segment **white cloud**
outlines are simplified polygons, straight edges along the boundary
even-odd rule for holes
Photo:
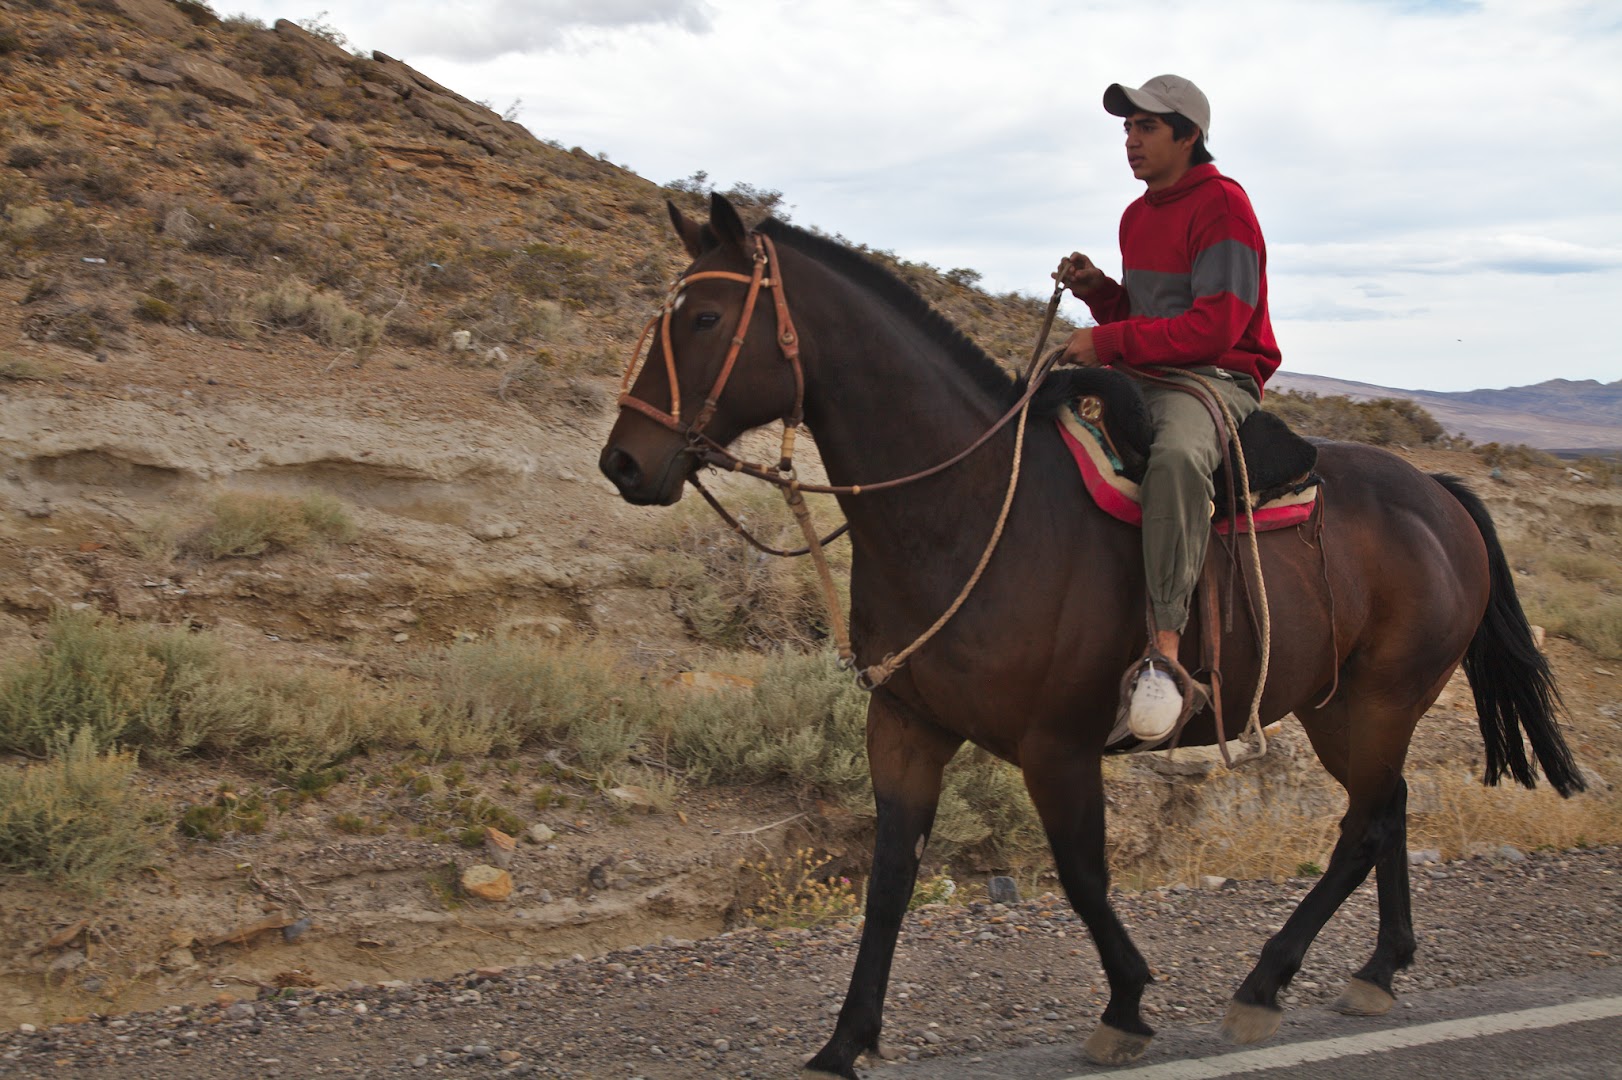
[[[524,102],[520,119],[539,136],[604,152],[657,182],[705,171],[723,187],[738,180],[783,191],[796,219],[915,260],[980,270],[986,288],[1046,295],[1053,263],[1075,247],[1114,269],[1119,212],[1141,190],[1125,169],[1118,122],[1099,107],[1103,86],[1174,70],[1198,80],[1213,102],[1212,151],[1252,196],[1270,245],[1270,279],[1287,366],[1360,379],[1382,364],[1394,386],[1494,385],[1559,376],[1613,380],[1622,374],[1618,348],[1592,328],[1622,293],[1622,152],[1613,133],[1622,126],[1622,29],[1608,7],[1575,0],[1364,0],[1117,3],[1026,0],[994,5],[956,0],[620,0],[616,3],[498,0],[370,6],[347,0],[320,0],[329,20],[359,45],[384,49],[475,99]],[[1469,363],[1457,351],[1460,325],[1472,328]]]

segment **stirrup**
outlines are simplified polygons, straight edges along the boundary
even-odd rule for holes
[[[1210,703],[1210,691],[1206,686],[1193,678],[1176,660],[1163,654],[1151,644],[1141,658],[1128,667],[1122,678],[1118,693],[1118,709],[1116,723],[1106,743],[1112,746],[1128,738],[1136,739],[1141,745],[1136,749],[1151,749],[1161,746],[1174,739],[1194,714]],[[1170,727],[1158,735],[1140,736],[1131,726],[1131,710],[1133,695],[1140,677],[1151,670],[1157,670],[1170,677],[1181,697],[1181,708]]]

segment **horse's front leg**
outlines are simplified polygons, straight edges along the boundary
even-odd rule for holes
[[[874,858],[867,894],[865,919],[858,954],[847,994],[830,1041],[806,1066],[808,1071],[855,1079],[854,1061],[864,1052],[877,1049],[885,994],[901,922],[912,893],[918,868],[935,817],[944,768],[963,740],[904,709],[882,691],[874,693],[868,712],[868,752],[877,810]]]
[[[1155,1032],[1141,1019],[1141,993],[1150,980],[1149,968],[1108,902],[1108,870],[1105,855],[1105,807],[1099,751],[1078,747],[1066,738],[1041,736],[1028,739],[1019,748],[1026,785],[1046,829],[1061,883],[1074,910],[1083,918],[1094,940],[1111,989],[1110,999],[1098,1026],[1083,1047],[1087,1058],[1097,1064],[1120,1065],[1135,1060],[1145,1052]]]

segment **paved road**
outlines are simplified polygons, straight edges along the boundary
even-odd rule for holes
[[[1120,1080],[1203,1080],[1234,1076],[1299,1080],[1399,1080],[1468,1078],[1486,1080],[1617,1080],[1622,1077],[1622,965],[1578,976],[1560,974],[1506,982],[1489,987],[1469,987],[1405,995],[1385,1018],[1348,1018],[1318,1007],[1288,1011],[1280,1035],[1257,1047],[1234,1047],[1223,1041],[1215,1024],[1163,1030],[1143,1059],[1130,1068],[1107,1069],[1088,1065],[1081,1059],[1078,1045],[1040,1047],[1003,1054],[889,1065],[870,1072],[874,1080],[1051,1080],[1107,1075]]]

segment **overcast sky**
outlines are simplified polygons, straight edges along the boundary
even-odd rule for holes
[[[1100,108],[1103,87],[1172,71],[1197,81],[1213,103],[1210,145],[1220,168],[1246,186],[1267,237],[1273,320],[1288,369],[1403,388],[1451,390],[1516,385],[1556,378],[1622,380],[1622,6],[1611,0],[1354,0],[1101,3],[1088,0],[436,0],[222,0],[220,13],[325,22],[357,48],[385,50],[468,97],[516,114],[535,135],[601,153],[658,183],[704,171],[723,188],[739,182],[782,191],[792,219],[917,261],[981,271],[986,288],[1047,296],[1058,257],[1079,248],[1117,277],[1119,212],[1142,190],[1127,170],[1119,122]]]

